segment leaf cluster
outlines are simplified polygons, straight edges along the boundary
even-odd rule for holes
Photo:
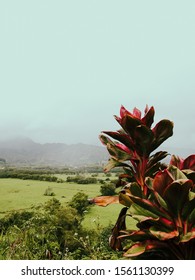
[[[122,167],[123,172],[119,177],[117,185],[122,188],[118,197],[110,197],[94,198],[93,202],[98,205],[105,206],[111,203],[120,203],[125,206],[121,211],[112,232],[110,240],[110,244],[113,249],[123,251],[125,257],[131,257],[170,259],[195,259],[195,159],[195,155],[191,155],[185,159],[173,155],[169,164],[162,163],[162,160],[169,154],[165,151],[154,152],[163,142],[173,135],[173,122],[166,119],[162,120],[152,127],[154,120],[154,108],[146,106],[144,116],[141,115],[141,111],[136,108],[131,113],[121,106],[120,117],[115,117],[122,129],[116,132],[105,131],[100,135],[100,139],[107,148],[110,158],[104,170],[107,172],[116,167]],[[137,220],[137,229],[128,229],[126,225],[126,220],[130,218]]]

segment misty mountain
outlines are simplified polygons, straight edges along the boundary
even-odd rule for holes
[[[8,164],[13,165],[46,165],[55,166],[59,165],[66,166],[77,166],[93,164],[98,164],[104,162],[108,160],[108,153],[105,147],[83,144],[82,143],[69,145],[61,143],[51,143],[43,144],[37,143],[27,138],[23,139],[17,139],[5,141],[0,141],[0,158],[5,159]]]
[[[37,143],[27,138],[17,138],[17,139],[5,141],[0,141],[0,158],[5,159],[8,164],[13,165],[38,165],[61,166],[77,166],[93,164],[99,164],[106,163],[109,157],[107,149],[103,146],[99,146],[83,144],[82,143],[69,145],[61,143],[49,143],[43,144]],[[160,150],[168,151],[168,153],[177,155],[184,158],[191,154],[194,154],[194,150],[187,148],[175,148],[161,147]],[[170,156],[169,156],[164,160],[168,163]]]

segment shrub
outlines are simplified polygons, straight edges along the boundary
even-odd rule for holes
[[[100,193],[104,196],[115,195],[116,193],[116,188],[114,184],[112,183],[103,183],[105,184],[101,185],[100,189]]]
[[[1,233],[5,233],[9,228],[15,226],[21,228],[23,228],[24,224],[30,219],[31,219],[34,214],[34,212],[32,211],[28,211],[25,210],[21,211],[15,211],[11,213],[6,215],[1,219],[0,220],[0,231]]]
[[[68,182],[75,182],[79,184],[96,184],[97,182],[97,178],[91,177],[86,177],[79,175],[75,175],[77,176],[68,176],[66,180]]]
[[[55,194],[52,189],[53,188],[49,187],[45,190],[44,195],[47,196],[55,196]]]
[[[109,228],[102,230],[98,227],[97,230],[84,230],[82,227],[82,222],[83,216],[79,215],[77,209],[70,206],[71,205],[65,207],[61,205],[60,201],[55,198],[52,198],[42,205],[30,212],[26,211],[16,211],[0,219],[0,259],[18,260],[20,259],[37,260],[52,259],[56,260],[63,259],[73,259],[77,260],[82,259],[117,259],[118,255],[108,247],[107,242],[110,232]]]
[[[85,194],[81,192],[78,192],[78,193],[74,195],[72,199],[69,203],[69,207],[70,206],[75,209],[76,209],[79,215],[83,216],[85,212],[89,209],[90,205],[88,200],[88,196]]]
[[[61,183],[65,182],[61,179],[60,180],[55,176],[44,174],[47,173],[45,170],[43,174],[43,171],[34,170],[26,169],[24,170],[8,168],[6,169],[0,170],[0,178],[16,178],[24,180],[38,180],[42,181],[57,182]]]
[[[67,250],[73,251],[79,247],[79,244],[73,238],[74,234],[81,231],[81,217],[78,215],[77,210],[70,207],[63,207],[57,199],[53,198],[33,212],[23,212],[21,213],[17,212],[9,215],[0,221],[1,228],[0,233],[0,240],[1,244],[0,251],[0,257],[4,259],[48,259],[46,258],[59,259],[64,258]]]

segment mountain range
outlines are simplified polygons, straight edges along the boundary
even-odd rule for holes
[[[11,140],[5,141],[0,141],[0,158],[6,160],[7,164],[12,165],[33,165],[66,166],[77,166],[93,164],[100,164],[108,160],[108,153],[105,147],[83,144],[82,143],[69,145],[62,143],[49,143],[43,144],[37,143],[27,138],[24,139],[19,138]]]
[[[104,164],[108,161],[109,155],[107,149],[103,146],[90,145],[81,143],[68,145],[63,143],[49,143],[43,144],[37,143],[28,138],[18,138],[10,140],[4,141],[0,141],[0,159],[5,159],[8,165],[25,165],[32,166],[30,165],[53,166],[80,166],[94,164]],[[162,148],[161,146],[161,150],[167,151],[171,154],[179,155],[184,158],[189,155],[194,153],[194,149],[180,148]]]

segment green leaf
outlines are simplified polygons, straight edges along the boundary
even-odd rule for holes
[[[164,193],[164,195],[163,197],[166,202],[169,209],[172,213],[176,217],[180,216],[182,210],[184,206],[188,201],[189,203],[189,191],[192,187],[193,186],[192,181],[182,179],[180,180],[175,181],[167,187]]]
[[[121,162],[129,160],[131,157],[131,155],[123,151],[117,147],[116,146],[116,145],[109,143],[108,142],[107,147],[108,151],[113,159],[117,160],[118,161],[123,161]]]
[[[154,226],[149,229],[150,233],[156,237],[157,239],[162,240],[172,239],[173,238],[179,236],[179,232],[177,230],[169,231],[171,232],[162,231],[162,228],[159,228]]]
[[[110,139],[106,136],[102,134],[99,137],[101,141],[105,146],[106,144],[107,149],[111,156],[111,157],[117,161],[123,161],[121,162],[128,160],[133,157],[133,152],[129,151],[129,153],[123,150],[120,149],[122,148],[117,147],[117,143],[115,143]]]
[[[139,215],[133,214],[132,213],[132,218],[137,221],[138,221],[137,226],[137,227],[141,229],[141,228],[145,228],[143,229],[147,228],[156,222],[159,221],[159,217],[155,218],[150,216],[144,216],[145,213],[144,212],[142,216],[140,213]],[[145,225],[146,223],[147,221],[147,226]],[[147,212],[148,213],[148,215],[151,213]],[[144,223],[144,227],[143,225]]]
[[[132,203],[132,201],[129,196],[125,195],[127,194],[120,193],[119,196],[119,203],[127,207],[130,207]]]
[[[167,169],[171,175],[173,180],[187,179],[186,175],[178,168],[176,166],[170,165],[169,165],[168,169]]]
[[[195,210],[194,208],[188,218],[188,222],[192,224],[192,226],[195,226]]]
[[[124,205],[128,207],[130,207],[132,203],[132,201],[130,197],[131,195],[139,197],[143,198],[141,197],[143,197],[143,193],[140,186],[135,182],[133,182],[128,184],[121,190],[121,191],[119,195],[119,202]]]
[[[143,241],[149,239],[151,236],[149,232],[150,231],[135,230],[131,231],[133,230],[127,231],[127,230],[125,231],[121,231],[121,234],[119,238],[124,238],[129,239],[134,242],[141,241]]]
[[[135,244],[130,247],[130,249],[129,249],[124,253],[124,257],[134,257],[140,255],[144,253],[146,249],[146,244],[141,242],[139,242]]]
[[[150,211],[149,212],[151,216],[151,213],[157,217],[161,217],[161,216],[166,218],[170,218],[169,217],[165,212],[166,211],[162,211],[157,205],[146,199],[142,199],[137,197],[130,196],[132,201],[134,202],[133,206],[135,206],[135,203],[140,206],[141,206],[144,212],[142,214],[146,215],[146,211]],[[153,215],[152,217],[154,217]]]
[[[193,231],[189,232],[183,236],[182,237],[180,240],[182,242],[188,242],[190,240],[195,238],[195,228]]]
[[[134,216],[138,217],[138,216],[142,217],[151,218],[149,217],[156,219],[160,218],[158,217],[160,216],[154,213],[154,212],[147,210],[149,209],[145,209],[145,208],[140,206],[140,205],[133,203],[131,206],[129,211],[133,218]]]
[[[167,246],[167,244],[159,241],[157,240],[146,240],[148,241],[138,242],[133,245],[125,252],[124,256],[127,257],[133,257],[138,256],[148,251],[155,250],[156,248],[159,252],[160,248],[166,248]]]
[[[110,138],[102,134],[100,134],[99,138],[102,143],[102,144],[107,145],[109,143],[114,144],[114,142],[113,141],[109,139]]]
[[[194,193],[192,188],[192,191],[189,192],[189,200],[191,200],[195,198],[195,191]]]
[[[146,186],[150,189],[153,189],[153,179],[150,177],[146,177],[145,182]]]
[[[188,202],[186,202],[183,208],[182,213],[182,217],[184,220],[188,220],[186,219],[190,216],[191,212],[195,209],[195,198],[194,198]]]
[[[167,204],[163,198],[161,197],[159,193],[154,191],[154,195],[156,199],[160,206],[166,210],[168,210]]]
[[[121,163],[116,160],[112,158],[110,158],[104,168],[104,172],[108,172],[112,169],[116,167],[129,167],[129,165],[125,163]]]
[[[131,195],[142,198],[143,197],[143,193],[141,188],[139,184],[135,182],[131,182],[133,183],[130,183],[128,187]]]
[[[115,160],[111,158],[107,161],[109,162],[105,165],[104,170],[104,172],[108,172],[115,167],[118,166],[118,162]]]

